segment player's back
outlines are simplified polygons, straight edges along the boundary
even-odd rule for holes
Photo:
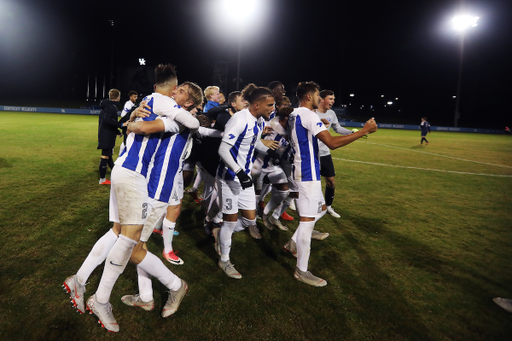
[[[295,109],[290,115],[288,121],[288,130],[294,155],[294,176],[295,180],[306,181],[320,181],[320,175],[319,148],[316,135],[326,129],[324,125],[316,113],[304,107],[300,107]]]

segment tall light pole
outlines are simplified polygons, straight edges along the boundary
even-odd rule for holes
[[[468,28],[477,26],[477,24],[479,17],[472,16],[468,15],[462,15],[456,16],[451,21],[454,29],[459,33],[459,64],[458,77],[456,99],[455,109],[454,116],[454,127],[458,127],[458,121],[460,117],[459,107],[460,97],[461,80],[462,70],[463,55],[464,49],[464,43],[465,33]]]
[[[239,90],[240,82],[239,84],[240,78],[241,52],[242,48],[241,45],[242,41],[242,37],[246,23],[250,21],[252,15],[253,17],[256,10],[257,10],[258,0],[223,0],[223,10],[228,14],[228,18],[236,24],[236,28],[238,32],[238,50],[237,67],[236,90]]]

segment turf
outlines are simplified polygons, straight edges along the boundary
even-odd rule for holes
[[[336,197],[333,206],[342,216],[340,220],[327,215],[317,223],[316,229],[330,233],[328,240],[312,242],[310,270],[328,281],[327,288],[314,288],[295,281],[292,276],[296,260],[281,250],[291,232],[263,230],[263,239],[255,242],[246,232],[234,235],[232,261],[245,278],[239,281],[228,278],[217,266],[217,255],[202,229],[203,216],[198,205],[186,196],[174,246],[186,263],[182,266],[167,265],[176,274],[189,282],[191,290],[177,313],[168,319],[162,319],[159,314],[166,297],[165,288],[154,280],[156,310],[148,312],[123,305],[119,297],[137,292],[136,270],[130,264],[115,286],[111,299],[121,330],[119,334],[109,334],[97,324],[93,316],[76,314],[61,286],[66,277],[76,272],[95,241],[109,229],[108,214],[109,187],[98,185],[97,117],[90,116],[0,112],[2,152],[0,156],[0,221],[3,240],[0,257],[0,340],[31,340],[117,339],[230,340],[506,340],[512,333],[511,315],[492,303],[495,296],[512,297],[512,199],[512,138],[507,136],[436,132],[429,135],[429,146],[419,145],[419,132],[381,129],[370,137],[333,152],[336,171]],[[102,270],[102,265],[90,276],[86,297],[95,292]],[[163,245],[161,237],[153,235],[147,246],[160,257]],[[293,232],[297,225],[295,221],[288,224]]]

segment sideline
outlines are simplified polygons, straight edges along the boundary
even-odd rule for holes
[[[416,167],[404,166],[387,164],[370,162],[345,159],[340,158],[332,157],[332,159],[337,160],[349,162],[360,163],[374,165],[401,168],[419,170],[430,171],[450,173],[470,175],[484,176],[493,177],[512,178],[512,175],[498,175],[494,174],[476,173],[467,172],[453,171],[437,169],[424,168]]]

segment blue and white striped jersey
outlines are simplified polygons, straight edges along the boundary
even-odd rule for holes
[[[257,142],[261,137],[262,131],[264,127],[264,118],[257,119],[250,113],[249,109],[243,109],[230,118],[226,125],[222,141],[227,143],[232,146],[230,152],[233,158],[239,166],[243,169],[246,174],[250,174],[251,169],[255,158],[254,150]],[[221,158],[218,169],[217,176],[225,180],[238,180],[234,172],[227,167]]]
[[[299,107],[290,114],[288,121],[288,132],[290,137],[290,141],[294,155],[294,162],[293,167],[294,179],[298,181],[321,181],[320,172],[319,149],[318,142],[316,135],[325,130],[326,128],[316,113],[304,107]]]
[[[155,152],[160,144],[163,133],[157,133],[146,136],[132,133],[128,137],[126,143],[126,148],[116,161],[115,164],[139,173],[145,177],[147,176],[149,166],[153,159]],[[172,133],[177,133],[179,128],[173,120],[177,113],[184,111],[174,100],[166,96],[155,93],[144,98],[150,107],[150,116],[143,119],[145,121],[151,121],[157,119],[163,120],[165,127],[165,132]]]
[[[273,140],[278,142],[279,144],[277,151],[281,156],[286,153],[289,147],[289,143],[287,140],[287,131],[283,128],[279,122],[279,118],[275,117],[269,121],[267,125],[268,125],[274,130],[269,134],[264,137],[265,140]],[[257,157],[262,160],[262,169],[268,169],[274,167],[271,158],[267,154],[263,153],[258,153]]]
[[[162,202],[169,202],[174,188],[176,176],[182,176],[182,166],[184,157],[191,142],[191,138],[190,129],[187,128],[176,134],[172,133],[165,133],[162,137],[161,142],[157,148],[153,162],[151,163],[148,178],[148,193],[149,197]],[[176,200],[179,198],[173,198]]]

